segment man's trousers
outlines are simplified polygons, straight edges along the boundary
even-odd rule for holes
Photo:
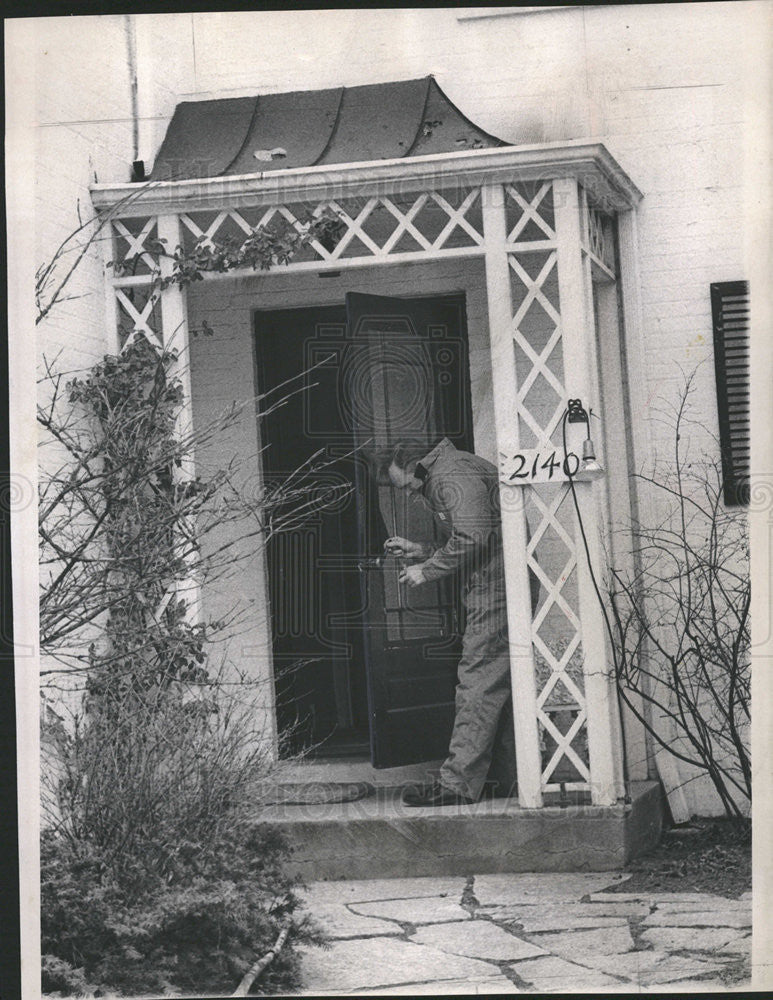
[[[488,775],[499,783],[499,794],[509,794],[515,783],[515,754],[511,694],[510,663],[507,624],[507,608],[502,557],[500,553],[473,576],[464,600],[467,612],[455,699],[456,711],[448,756],[440,770],[440,781],[446,787],[473,799],[478,799]]]

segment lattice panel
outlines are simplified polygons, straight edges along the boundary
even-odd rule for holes
[[[280,237],[291,232],[305,232],[311,218],[319,217],[323,212],[336,216],[342,223],[337,237],[322,241],[314,240],[294,257],[290,264],[367,258],[380,259],[407,253],[434,253],[462,248],[474,249],[483,246],[480,189],[459,188],[454,190],[425,192],[408,196],[389,196],[333,199],[320,203],[310,212],[307,205],[295,204],[214,212],[191,213],[181,216],[184,248],[191,249],[199,239],[209,241],[231,239],[241,241],[257,227],[271,228]]]
[[[593,261],[600,265],[609,277],[614,277],[615,271],[615,250],[614,223],[612,217],[596,208],[589,201],[587,195],[583,190],[581,200],[581,204],[583,219],[583,237],[585,244],[585,248]]]
[[[153,343],[160,347],[163,343],[162,321],[159,294],[151,291],[150,286],[140,285],[133,285],[125,288],[116,288],[114,292],[116,299],[116,314],[119,344],[122,350],[138,333],[144,334]]]
[[[113,272],[118,276],[149,276],[158,270],[157,259],[149,252],[153,247],[158,248],[157,219],[154,217],[114,219],[111,226],[112,232],[112,250]]]
[[[508,259],[511,272],[511,290],[514,313],[511,326],[514,346],[518,389],[516,403],[519,426],[519,442],[523,449],[544,449],[549,455],[558,443],[566,396],[564,380],[560,306],[558,290],[557,255],[555,250],[544,250],[523,254],[511,254]]]
[[[537,696],[537,718],[541,757],[541,790],[552,791],[563,786],[571,790],[587,790],[590,780],[587,740],[587,709],[583,669],[584,652],[579,612],[577,551],[569,486],[564,481],[553,484],[533,483],[522,490],[531,534],[527,549],[527,566],[540,583],[540,595],[531,625]],[[511,324],[517,388],[516,401],[519,447],[549,459],[553,456],[563,457],[562,425],[567,396],[552,183],[506,185],[506,239],[514,251],[508,255],[513,316]]]
[[[511,244],[520,244],[556,242],[552,182],[544,182],[522,183],[505,186],[506,198],[505,202],[507,241]]]
[[[540,583],[540,596],[532,623],[532,635],[537,693],[537,714],[542,756],[542,783],[544,791],[564,783],[571,787],[584,788],[589,779],[589,765],[587,749],[587,714],[583,670],[583,654],[577,583],[577,549],[574,536],[569,488],[564,484],[534,486],[526,491],[526,511],[533,532],[527,549],[527,564]]]

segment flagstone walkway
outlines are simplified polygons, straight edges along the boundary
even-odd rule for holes
[[[305,904],[333,939],[331,949],[303,949],[303,995],[357,994],[434,995],[554,992],[647,992],[727,989],[723,976],[730,976],[734,986],[748,986],[751,940],[751,894],[737,900],[700,893],[609,892],[630,876],[612,872],[516,874],[311,883]]]

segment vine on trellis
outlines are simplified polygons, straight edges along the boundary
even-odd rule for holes
[[[266,271],[278,265],[286,265],[304,248],[316,240],[328,249],[334,248],[346,228],[344,221],[328,208],[317,215],[309,214],[298,220],[300,228],[294,228],[281,232],[271,224],[254,227],[241,241],[231,235],[219,239],[202,234],[189,250],[179,244],[173,252],[168,249],[166,239],[155,237],[146,240],[142,250],[121,261],[113,260],[108,263],[116,277],[136,274],[137,265],[145,253],[152,258],[156,266],[147,280],[152,292],[162,291],[174,284],[183,288],[203,279],[205,273],[225,273],[244,268]],[[163,258],[171,261],[171,273],[163,276],[160,265]]]

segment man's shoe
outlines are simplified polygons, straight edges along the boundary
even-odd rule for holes
[[[442,806],[468,804],[473,804],[474,800],[444,786],[437,780],[424,785],[410,786],[404,789],[402,796],[402,801],[404,805],[412,807],[427,806]]]

